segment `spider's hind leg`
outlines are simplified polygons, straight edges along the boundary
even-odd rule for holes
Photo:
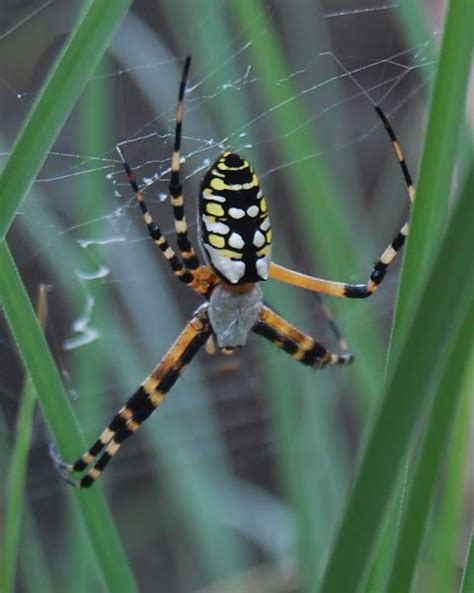
[[[296,360],[305,365],[315,368],[321,368],[326,366],[339,365],[347,365],[352,363],[354,359],[353,355],[346,349],[339,354],[332,353],[314,339],[299,330],[267,306],[263,306],[260,315],[260,319],[252,330],[289,354]],[[343,345],[347,348],[345,341],[341,338]]]
[[[141,425],[164,399],[166,394],[172,387],[182,372],[202,346],[207,340],[212,331],[208,321],[207,310],[201,306],[194,318],[190,321],[166,354],[153,371],[129,399],[126,404],[114,417],[111,422],[91,448],[72,464],[66,464],[56,455],[52,455],[56,465],[62,476],[67,482],[79,488],[87,488],[95,482],[126,439],[137,431]],[[88,470],[82,478],[74,479],[71,474],[79,473]]]

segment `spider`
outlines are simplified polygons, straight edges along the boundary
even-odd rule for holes
[[[201,183],[199,202],[200,243],[208,263],[202,265],[188,237],[180,172],[180,152],[185,90],[191,59],[189,55],[185,61],[179,88],[169,190],[180,257],[170,245],[150,214],[132,170],[118,149],[125,170],[152,240],[160,249],[177,278],[205,299],[163,358],[115,416],[90,449],[72,464],[67,464],[56,456],[55,460],[64,480],[79,488],[88,488],[95,482],[126,439],[138,431],[141,425],[161,403],[180,375],[204,344],[211,354],[217,348],[227,355],[245,345],[251,331],[265,338],[303,364],[316,369],[331,365],[346,365],[354,361],[346,342],[340,335],[327,310],[326,315],[339,342],[340,354],[332,353],[310,336],[304,334],[264,303],[259,282],[271,278],[315,292],[339,297],[364,298],[373,294],[381,283],[389,266],[404,243],[409,229],[407,221],[376,263],[366,284],[350,284],[307,276],[274,263],[271,259],[272,232],[266,202],[256,174],[249,163],[236,153],[224,152],[207,171]],[[384,125],[403,173],[410,201],[414,201],[415,191],[403,154],[392,127],[380,107],[374,107]],[[82,474],[82,478],[72,478],[73,473]]]

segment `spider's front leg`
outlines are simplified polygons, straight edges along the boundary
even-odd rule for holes
[[[289,354],[296,360],[304,364],[313,368],[320,368],[330,365],[346,365],[351,364],[354,359],[353,355],[348,351],[344,339],[339,342],[343,344],[344,350],[339,354],[335,354],[331,352],[312,338],[299,330],[267,306],[263,306],[260,312],[259,320],[253,328],[254,332],[266,338],[276,346]]]
[[[388,269],[405,243],[409,230],[408,220],[400,229],[389,245],[384,250],[375,264],[367,282],[362,284],[354,284],[329,280],[306,275],[284,267],[272,262],[269,272],[271,278],[305,289],[337,297],[358,298],[365,298],[371,296],[378,288],[382,282]],[[407,193],[411,203],[415,198],[415,188],[399,142],[389,121],[380,106],[374,106],[377,114],[382,122],[392,145],[393,150],[401,169],[405,181]]]
[[[200,308],[156,367],[116,415],[91,448],[87,451],[73,464],[66,464],[58,458],[54,460],[62,475],[67,482],[79,488],[87,488],[95,482],[126,439],[137,431],[141,425],[164,399],[165,395],[172,387],[182,372],[209,337],[212,331],[208,320],[207,305]],[[88,469],[87,473],[81,478],[77,480],[71,477],[72,473],[83,472]]]

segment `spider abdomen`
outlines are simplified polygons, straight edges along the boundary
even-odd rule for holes
[[[257,177],[249,163],[237,154],[225,151],[211,167],[202,180],[199,209],[201,239],[210,264],[219,277],[232,284],[254,283],[268,278],[268,270],[271,258],[271,226],[265,199]]]

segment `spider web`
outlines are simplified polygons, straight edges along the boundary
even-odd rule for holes
[[[318,259],[306,245],[288,182],[304,163],[323,162],[339,181],[353,226],[359,228],[357,249],[363,263],[353,272],[362,282],[372,263],[406,216],[403,185],[371,104],[381,104],[394,123],[414,172],[420,144],[422,112],[439,41],[442,6],[426,3],[431,25],[428,35],[415,45],[407,46],[396,20],[397,2],[331,1],[312,12],[318,25],[297,19],[284,2],[264,3],[245,25],[234,20],[224,32],[214,27],[224,4],[186,20],[186,44],[179,47],[194,54],[186,98],[182,158],[182,171],[191,236],[196,238],[195,201],[201,176],[224,148],[243,153],[253,162],[270,204],[275,231],[278,260],[311,274]],[[145,190],[143,194],[161,228],[173,241],[173,226],[167,194],[174,129],[175,100],[183,55],[174,48],[180,32],[168,6],[150,12],[146,2],[136,2],[111,44],[110,50],[67,122],[19,213],[8,237],[21,272],[29,288],[43,281],[51,285],[48,337],[89,441],[165,352],[199,302],[174,279],[150,244],[116,150],[119,145]],[[155,447],[162,452],[160,470],[168,476],[177,465],[189,467],[193,458],[168,451],[177,438],[198,451],[197,458],[223,466],[226,458],[239,477],[232,481],[237,509],[234,514],[219,506],[213,509],[218,520],[239,531],[274,558],[286,555],[292,547],[289,510],[279,494],[271,462],[282,446],[272,429],[262,363],[270,374],[283,364],[294,364],[278,352],[262,354],[253,344],[231,359],[200,355],[160,413],[162,424],[176,427]],[[4,158],[81,6],[51,0],[11,5],[0,28],[2,67],[0,74],[0,104],[4,119],[0,154]],[[4,325],[0,346],[4,369],[0,375],[0,390],[4,415],[3,439],[10,439],[21,383],[17,357]],[[41,461],[30,470],[29,498],[44,508],[60,488],[46,458],[47,436],[38,417],[31,454]],[[121,450],[110,483],[149,479],[157,471],[148,436]],[[333,347],[332,337],[312,297],[293,295],[280,305],[288,318]],[[275,32],[285,62],[281,78],[257,67],[253,50],[263,39],[272,42]],[[361,428],[355,405],[343,404],[338,412],[346,434],[338,446],[352,455]],[[396,273],[387,277],[385,295],[370,305],[372,318],[386,335],[396,284]],[[334,374],[321,380],[323,408],[334,409],[333,401],[351,393],[346,383]],[[248,505],[280,526],[281,538],[246,519],[241,509]],[[344,332],[357,331],[363,322],[348,303],[337,317]],[[314,468],[314,481],[322,484],[331,473],[330,457]],[[274,90],[274,100],[262,97],[262,86]],[[297,146],[291,157],[277,146]],[[298,105],[299,118],[284,116]],[[303,384],[313,385],[310,373],[303,375]],[[317,138],[317,143],[297,142],[308,136]],[[305,400],[301,410],[312,410],[312,404]],[[280,127],[273,122],[282,113]]]

